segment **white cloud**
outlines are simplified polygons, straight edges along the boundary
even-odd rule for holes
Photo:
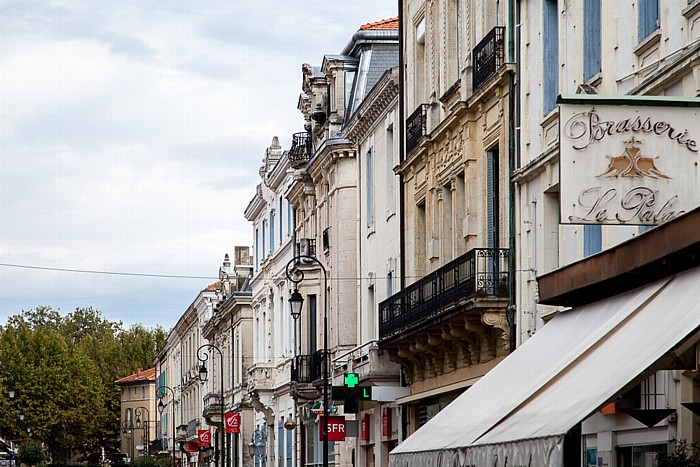
[[[301,130],[302,120],[296,108],[301,85],[301,63],[320,64],[324,53],[339,54],[360,25],[395,15],[396,0],[360,0],[351,2],[260,0],[256,2],[128,1],[106,3],[101,0],[46,1],[7,1],[0,6],[0,70],[0,213],[3,233],[0,242],[0,262],[48,267],[215,277],[225,253],[233,253],[233,246],[251,244],[253,231],[242,215],[259,182],[258,169],[265,150],[274,135],[288,146],[292,133]],[[171,327],[209,279],[162,279],[41,271],[0,267],[0,318],[43,304],[67,311],[78,306],[94,306],[111,319]]]

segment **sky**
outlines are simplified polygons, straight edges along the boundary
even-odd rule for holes
[[[302,84],[301,64],[320,65],[324,54],[339,54],[362,24],[397,16],[397,0],[215,0],[0,0],[0,281],[0,323],[22,311],[48,305],[64,314],[80,307],[94,307],[108,320],[170,330],[203,288],[215,281],[226,252],[233,256],[235,245],[252,245],[252,229],[243,214],[260,180],[258,173],[265,149],[277,135],[284,149],[289,147],[292,133],[303,130],[303,119],[296,107]],[[110,272],[105,274],[58,271],[54,269]]]

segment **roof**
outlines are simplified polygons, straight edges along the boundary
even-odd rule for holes
[[[140,382],[145,381],[155,381],[155,375],[156,371],[155,367],[145,370],[138,369],[130,375],[115,381],[116,384],[128,384]]]
[[[360,30],[398,30],[398,17],[392,17],[394,18],[384,19],[376,22],[370,23],[365,24],[360,27]]]
[[[209,285],[205,288],[205,291],[217,291],[219,286],[221,283],[221,281],[217,281]]]

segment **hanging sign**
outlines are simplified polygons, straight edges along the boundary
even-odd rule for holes
[[[559,111],[560,179],[560,223],[567,224],[657,225],[674,219],[700,205],[700,112],[697,106],[682,107],[674,106],[674,101],[653,101],[629,98],[617,98],[607,101],[599,97],[595,101],[577,96],[562,97]]]
[[[240,433],[240,412],[230,412],[225,414],[226,433]]]
[[[198,446],[199,448],[206,447],[210,446],[211,442],[211,434],[209,430],[198,430]]]
[[[328,416],[328,441],[345,441],[346,437],[345,422],[345,416]],[[319,426],[319,439],[323,442],[323,434],[324,426],[322,422]]]

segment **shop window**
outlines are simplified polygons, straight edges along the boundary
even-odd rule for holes
[[[620,446],[616,447],[617,457],[617,467],[654,467],[657,465],[656,461],[658,454],[667,452],[667,445],[665,444],[642,445],[632,446]]]

